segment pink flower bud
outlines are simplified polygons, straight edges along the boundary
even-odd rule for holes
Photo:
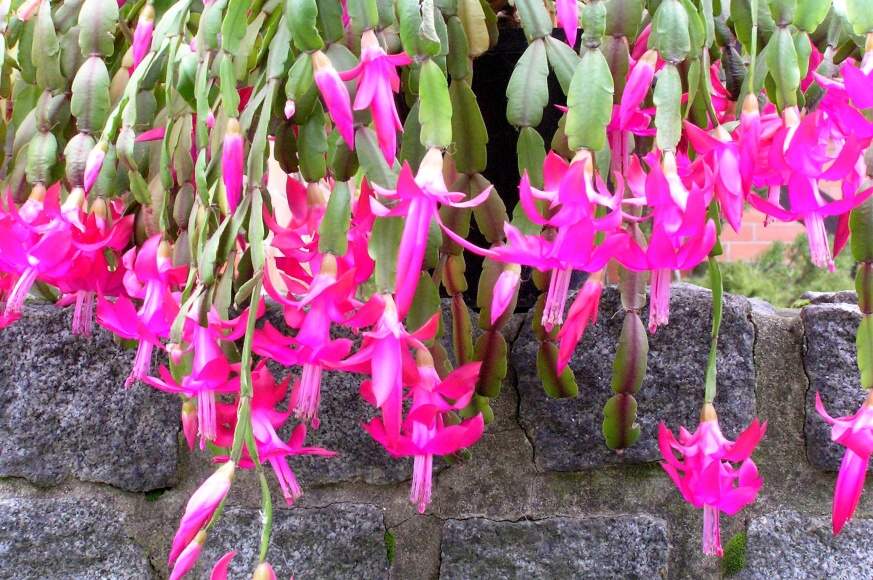
[[[173,564],[186,552],[191,548],[192,538],[196,542],[203,527],[207,523],[226,496],[230,488],[236,467],[231,460],[224,464],[200,486],[190,498],[173,541],[169,556],[169,564]],[[205,542],[205,532],[202,538]]]
[[[206,532],[201,530],[196,535],[192,541],[186,546],[179,556],[170,575],[169,580],[177,580],[182,578],[186,574],[194,568],[201,553],[207,537]]]
[[[514,265],[508,265],[500,275],[492,291],[492,298],[490,318],[492,325],[502,316],[511,302],[518,288],[520,281],[520,266]]]
[[[285,104],[284,109],[284,114],[286,119],[289,119],[293,117],[296,111],[296,104],[294,100],[288,99]]]
[[[184,436],[189,449],[194,449],[198,427],[197,413],[194,405],[191,400],[187,400],[182,404],[181,419],[182,427]]]
[[[243,176],[243,143],[240,126],[238,120],[234,118],[229,118],[227,124],[221,159],[222,177],[225,187],[228,213],[232,214],[238,205],[242,194]]]
[[[350,95],[347,88],[329,59],[323,52],[317,51],[311,54],[315,82],[327,107],[330,116],[339,133],[352,150],[354,148],[354,129]]]
[[[84,190],[86,194],[91,190],[98,177],[103,165],[108,148],[108,145],[102,138],[89,153],[86,162],[84,174]]]
[[[140,12],[136,28],[134,32],[132,45],[133,57],[133,68],[136,68],[150,50],[154,28],[155,10],[150,4],[146,4]]]

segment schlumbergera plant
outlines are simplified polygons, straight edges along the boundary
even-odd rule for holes
[[[712,332],[696,431],[658,432],[664,469],[690,504],[703,510],[703,551],[720,556],[719,518],[752,503],[763,484],[751,455],[767,428],[756,420],[732,442],[721,434],[716,413],[716,349],[722,313],[719,236],[725,228],[739,230],[748,203],[773,220],[804,222],[813,263],[827,269],[851,236],[862,319],[856,341],[863,388],[873,388],[873,205],[865,155],[873,139],[873,0],[517,0],[513,3],[479,0],[2,0],[0,10],[4,148],[0,173],[0,328],[17,321],[31,293],[74,308],[72,331],[87,340],[94,322],[137,346],[128,388],[154,388],[179,397],[186,443],[221,464],[187,503],[168,557],[174,579],[193,569],[239,469],[255,470],[264,502],[257,578],[276,577],[268,563],[273,502],[265,466],[269,464],[288,505],[302,493],[291,467],[296,454],[331,456],[334,452],[306,445],[307,431],[317,429],[324,371],[360,375],[360,394],[379,414],[362,427],[392,455],[414,457],[410,498],[423,513],[430,502],[434,457],[463,458],[484,432],[507,370],[507,345],[501,331],[513,313],[524,266],[540,292],[533,319],[539,375],[550,397],[573,397],[578,391],[569,361],[597,309],[604,283],[618,281],[624,315],[602,427],[605,445],[619,452],[639,439],[636,396],[645,378],[649,333],[668,323],[672,273],[707,262],[712,280]],[[520,24],[528,42],[507,86],[507,120],[518,129],[519,202],[509,217],[504,201],[517,193],[496,191],[485,179],[488,133],[472,85],[473,61],[498,42],[498,10],[504,22]],[[847,451],[836,484],[833,523],[838,533],[857,506],[873,445],[873,395],[854,416],[833,419],[817,406]],[[540,127],[552,72],[567,101],[548,151]],[[465,255],[485,257],[478,283],[478,340],[473,339]],[[441,297],[448,299],[453,357],[444,349]],[[269,174],[286,176],[284,192],[266,188]],[[568,308],[576,271],[589,274]],[[215,564],[214,578],[225,577],[232,551]],[[488,247],[470,241],[472,219]],[[266,362],[292,369],[282,381]],[[163,351],[166,364],[152,369],[154,351]],[[266,320],[267,304],[284,315]],[[833,243],[825,224],[836,223]]]

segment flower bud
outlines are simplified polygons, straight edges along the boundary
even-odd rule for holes
[[[276,575],[271,565],[267,562],[263,562],[258,565],[253,574],[252,580],[276,580]]]
[[[106,141],[101,139],[90,152],[86,160],[84,175],[84,192],[88,193],[96,182],[103,165],[108,149],[108,145]]]
[[[222,177],[225,188],[228,214],[233,214],[239,203],[242,194],[243,174],[243,143],[239,121],[233,117],[227,121],[221,160]]]

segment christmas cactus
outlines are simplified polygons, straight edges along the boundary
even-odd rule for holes
[[[675,436],[663,424],[658,437],[665,470],[687,501],[704,512],[703,552],[722,555],[718,518],[752,504],[763,484],[751,456],[767,427],[756,420],[733,442],[722,436],[715,411],[716,354],[722,310],[721,233],[740,229],[748,205],[774,220],[803,222],[813,263],[829,270],[846,243],[858,264],[858,360],[863,388],[873,389],[873,205],[866,158],[873,136],[873,0],[183,0],[2,0],[0,211],[0,329],[25,316],[31,294],[74,308],[72,331],[86,341],[97,324],[136,346],[135,363],[118,387],[157,389],[178,398],[186,443],[220,465],[189,500],[168,556],[172,579],[192,570],[240,470],[255,470],[263,499],[258,578],[274,578],[269,556],[273,500],[268,479],[274,476],[289,506],[303,493],[293,471],[294,456],[310,453],[330,461],[333,451],[306,445],[307,432],[319,429],[322,373],[349,373],[359,378],[360,394],[379,414],[361,427],[393,457],[414,457],[410,499],[421,513],[429,508],[435,457],[464,460],[493,418],[491,406],[508,371],[504,331],[528,282],[540,293],[533,308],[538,374],[549,397],[575,397],[578,389],[570,361],[598,307],[604,285],[618,282],[624,319],[613,363],[612,393],[603,410],[603,444],[620,453],[639,439],[636,398],[647,372],[648,334],[669,323],[670,286],[675,273],[707,263],[713,288],[710,354],[700,390],[700,424]],[[846,451],[836,486],[832,524],[839,533],[858,503],[873,445],[873,396],[854,416],[834,419],[817,407]],[[505,103],[488,103],[473,91],[474,61],[496,45],[501,28],[520,26],[528,43],[507,84]],[[504,106],[516,142],[491,144],[516,155],[520,181],[507,192],[487,181],[489,136],[482,110]],[[561,116],[554,136],[541,130],[546,110]],[[213,577],[224,578],[234,552],[214,563]],[[830,218],[838,224],[832,241],[824,222]],[[552,77],[561,95],[549,94]],[[272,369],[288,367],[281,380]]]

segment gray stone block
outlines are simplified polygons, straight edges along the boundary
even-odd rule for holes
[[[23,477],[38,485],[55,485],[69,477],[110,484],[126,490],[139,492],[172,486],[177,480],[178,440],[180,403],[176,397],[158,392],[141,384],[126,390],[123,383],[131,368],[135,352],[122,349],[113,342],[110,334],[99,328],[91,339],[73,336],[70,331],[70,313],[47,304],[28,304],[22,319],[0,332],[0,453],[0,476]]]
[[[576,471],[616,463],[638,463],[658,460],[657,427],[662,420],[674,431],[682,424],[693,431],[699,420],[711,322],[711,295],[709,290],[680,283],[672,288],[670,323],[651,336],[647,374],[638,396],[638,422],[643,432],[635,445],[619,455],[605,447],[601,431],[603,406],[612,394],[610,386],[612,366],[623,317],[618,290],[614,286],[604,289],[597,322],[588,328],[570,363],[580,389],[576,399],[554,400],[545,394],[536,369],[537,342],[531,330],[529,317],[513,348],[511,360],[517,374],[520,397],[520,419],[535,448],[535,460],[540,469],[556,471]],[[756,415],[755,372],[753,359],[754,335],[749,301],[742,297],[726,295],[719,343],[717,408],[723,433],[734,438]],[[647,307],[642,314],[644,323],[648,315]]]
[[[828,578],[849,579],[873,577],[873,552],[869,547],[869,539],[873,531],[873,521],[857,519],[848,524],[839,536],[832,536],[830,518],[811,518],[792,511],[782,511],[753,518],[748,530],[746,569],[738,577],[745,579],[787,579]]]
[[[443,532],[440,578],[450,579],[473,578],[643,578],[667,577],[669,549],[666,524],[661,520],[645,516],[579,518],[555,517],[537,521],[504,522],[478,518],[446,521]]]
[[[322,508],[274,509],[271,546],[267,558],[279,578],[287,578],[293,575],[296,580],[331,578],[388,578],[387,550],[385,544],[385,529],[381,509],[375,506],[358,504],[337,504]],[[228,576],[234,578],[249,577],[256,566],[261,529],[259,510],[228,507],[208,539],[193,577],[207,579],[213,565],[222,555],[231,550],[238,550]]]
[[[830,440],[831,427],[815,411],[815,393],[819,392],[829,414],[834,417],[854,414],[866,397],[866,391],[860,387],[860,377],[857,365],[855,338],[861,316],[857,306],[835,303],[828,303],[805,307],[801,312],[806,342],[804,356],[804,364],[809,383],[806,399],[806,417],[804,430],[808,459],[817,468],[831,470],[838,469],[845,449]]]
[[[144,550],[129,538],[117,511],[94,499],[79,498],[47,499],[14,498],[0,500],[0,578],[37,579],[51,578],[61,580],[143,579],[155,577]]]

